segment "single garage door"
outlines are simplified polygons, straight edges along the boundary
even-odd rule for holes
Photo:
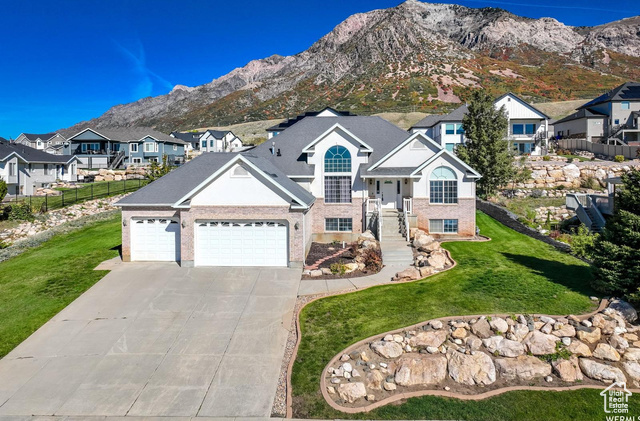
[[[244,222],[222,221],[198,221],[196,225],[195,266],[287,266],[287,225],[279,222]]]
[[[180,226],[177,220],[165,218],[141,218],[132,220],[131,233],[132,244],[131,257],[133,261],[180,261]]]

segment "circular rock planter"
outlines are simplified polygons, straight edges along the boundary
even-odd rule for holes
[[[613,307],[605,308],[608,303],[605,299],[595,313],[581,316],[505,315],[451,317],[433,320],[366,339],[351,346],[333,358],[325,368],[321,380],[321,389],[324,397],[333,408],[350,413],[365,412],[394,401],[422,395],[448,396],[464,399],[481,399],[511,390],[521,389],[560,390],[579,388],[603,388],[613,382],[626,381],[628,387],[640,387],[640,328],[630,324],[636,318]]]

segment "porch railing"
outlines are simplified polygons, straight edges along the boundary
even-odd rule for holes
[[[411,214],[413,213],[412,206],[412,198],[410,197],[404,197],[403,200],[403,204],[402,209],[403,211],[409,213],[407,214]]]
[[[377,212],[380,213],[381,209],[381,199],[377,198],[368,198],[366,204],[366,212],[369,213],[373,213]]]

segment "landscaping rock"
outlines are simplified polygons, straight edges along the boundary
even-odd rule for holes
[[[333,273],[330,268],[321,268],[320,270],[322,275],[332,275]],[[315,270],[312,270],[311,273],[316,272]],[[316,275],[312,275],[310,276],[314,276]]]
[[[624,353],[623,359],[629,361],[640,361],[640,348],[628,348]]]
[[[319,269],[315,269],[317,270],[311,270],[310,272],[310,276],[314,277],[318,277],[323,275],[323,271]]]
[[[592,379],[602,381],[607,383],[616,382],[626,382],[626,378],[624,374],[620,369],[584,358],[579,358],[579,364],[582,371],[586,376]]]
[[[384,382],[383,385],[383,389],[387,391],[392,391],[396,390],[397,387],[396,384],[389,382]]]
[[[512,340],[522,341],[529,333],[529,329],[527,325],[522,323],[518,323],[510,327],[510,333],[514,335],[514,337]]]
[[[482,341],[484,345],[491,354],[497,354],[504,357],[516,357],[525,354],[525,349],[524,345],[519,342],[507,339],[501,336],[493,336],[493,337],[486,339]]]
[[[347,263],[343,266],[345,266],[345,273],[351,273],[359,269],[358,263]]]
[[[446,254],[443,250],[437,250],[433,251],[427,259],[427,263],[431,266],[437,269],[443,269],[446,265],[448,258]]]
[[[621,351],[625,351],[628,347],[629,349],[629,344],[627,340],[620,336],[616,334],[613,334],[609,339],[609,341],[610,345],[614,347],[615,349]]]
[[[370,347],[375,352],[379,355],[385,358],[396,358],[403,354],[402,346],[396,342],[390,341],[378,341],[372,343]]]
[[[472,351],[480,349],[482,345],[482,340],[475,336],[471,335],[471,336],[467,337],[465,343],[467,348]]]
[[[400,272],[396,273],[395,278],[398,279],[402,279],[415,280],[420,279],[420,271],[414,267],[410,267]]]
[[[429,251],[431,250],[427,250],[424,248],[437,241],[432,236],[425,234],[418,234],[422,232],[423,231],[418,231],[413,241],[413,245],[416,249],[424,251]]]
[[[395,374],[395,382],[399,385],[404,386],[427,385],[434,385],[443,381],[447,374],[447,359],[444,355],[438,354],[431,355],[417,354],[410,356],[408,355],[401,358],[398,362]]]
[[[577,333],[577,337],[581,340],[592,344],[598,342],[601,338],[601,329],[596,327],[590,331],[579,330]]]
[[[560,379],[567,382],[583,381],[583,376],[579,366],[579,362],[577,357],[571,356],[569,360],[562,359],[554,361],[552,364],[554,370]]]
[[[617,311],[622,315],[627,322],[631,323],[635,322],[638,318],[637,312],[634,307],[627,302],[619,299],[615,299],[610,302],[608,307]]]
[[[425,347],[439,347],[443,344],[447,337],[447,332],[444,330],[438,330],[434,331],[420,332],[409,339],[409,345],[412,347],[422,346]]]
[[[501,318],[497,317],[492,319],[489,323],[490,326],[494,331],[504,333],[508,332],[509,326],[505,320]]]
[[[609,335],[607,334],[612,334],[617,326],[616,320],[611,320],[606,318],[603,314],[597,313],[599,314],[594,315],[592,319],[593,326],[600,329],[602,334]]]
[[[382,373],[378,370],[373,370],[366,374],[366,383],[367,389],[376,390],[382,390],[382,385],[385,379]]]
[[[474,334],[480,338],[487,338],[491,336],[492,335],[491,328],[489,324],[486,319],[481,319],[471,326],[471,330]]]
[[[576,334],[576,329],[571,325],[567,324],[562,326],[562,327],[558,329],[553,331],[552,334],[558,337],[574,337]]]
[[[600,359],[617,362],[620,361],[620,355],[611,345],[603,343],[599,343],[593,352],[593,357]]]
[[[552,370],[550,365],[533,356],[524,355],[513,359],[505,359],[503,358],[495,360],[495,365],[499,374],[506,379],[515,380],[515,379],[524,380],[530,380],[537,377],[544,377],[550,375]]]
[[[353,403],[357,400],[366,396],[367,396],[367,392],[364,383],[360,382],[353,383],[349,383],[341,384],[338,387],[338,394],[341,398],[349,403]]]
[[[633,380],[633,386],[637,387],[640,383],[640,364],[635,361],[627,361],[622,364],[623,367],[628,376]]]
[[[461,339],[465,338],[467,334],[467,330],[461,327],[457,328],[452,332],[452,337],[456,339]]]
[[[557,336],[545,334],[539,331],[534,331],[529,333],[523,342],[529,352],[534,355],[543,355],[552,354],[556,352],[556,343],[560,340]]]
[[[435,321],[431,321],[429,324],[432,328],[437,330],[442,328],[443,327],[443,323],[439,320],[433,320]]]
[[[448,352],[448,366],[449,376],[455,381],[462,384],[471,385],[479,384],[488,385],[496,381],[496,373],[494,364],[490,357],[486,354],[482,352],[474,352],[470,355],[463,354],[459,352]]]

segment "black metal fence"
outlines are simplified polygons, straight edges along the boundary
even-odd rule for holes
[[[47,194],[39,196],[21,196],[5,197],[2,205],[23,204],[28,204],[33,212],[45,212],[55,209],[59,209],[79,203],[95,199],[108,197],[135,191],[149,183],[148,179],[133,179],[131,180],[113,181],[92,183],[84,186],[71,188],[66,188],[60,191],[60,194]]]

